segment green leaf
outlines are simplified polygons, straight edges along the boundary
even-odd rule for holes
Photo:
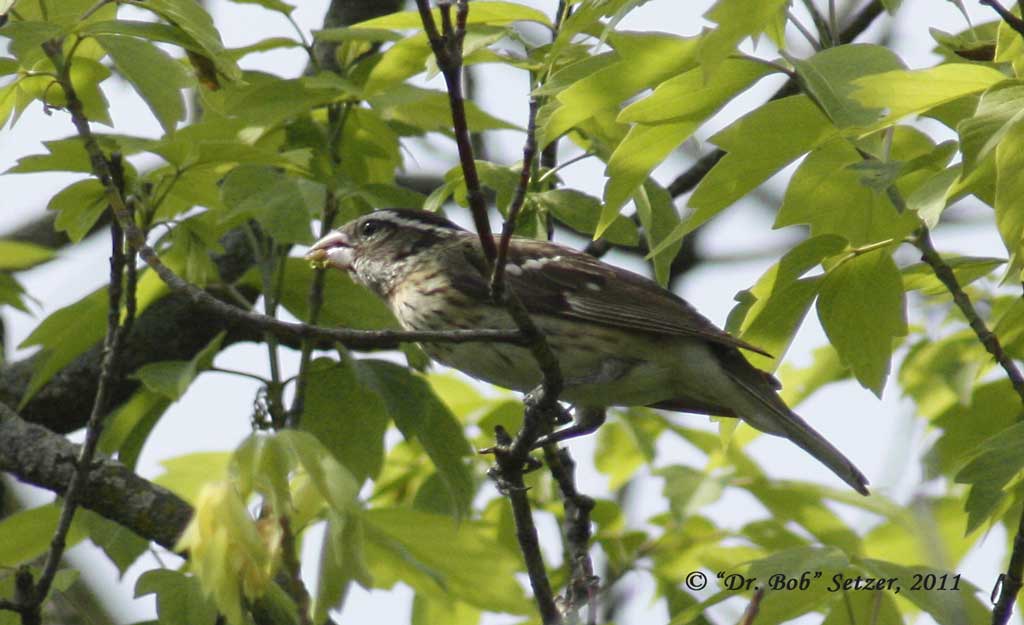
[[[1017,269],[1024,263],[1022,255],[1024,251],[1024,181],[1019,174],[1024,170],[1024,118],[1011,126],[996,148],[995,153],[996,177],[995,209],[997,226],[1010,257],[1010,265],[1009,274],[1015,274]]]
[[[366,560],[373,574],[376,587],[388,587],[399,579],[410,585],[419,593],[434,597],[460,600],[484,610],[506,612],[513,614],[528,614],[534,608],[524,596],[516,577],[521,569],[519,554],[500,545],[494,538],[494,528],[476,521],[457,522],[450,517],[401,508],[377,508],[363,512],[366,535]]]
[[[717,71],[720,64],[731,54],[735,52],[738,44],[747,37],[756,37],[769,28],[772,22],[785,12],[788,2],[784,0],[763,0],[752,3],[746,0],[718,0],[713,7],[704,14],[704,19],[719,24],[705,38],[700,48],[698,57],[706,75],[711,76]]]
[[[986,159],[992,155],[1007,131],[1024,117],[1024,85],[1008,82],[996,86],[984,92],[978,101],[976,109],[970,117],[962,121],[957,127],[962,148],[964,173],[970,173]]]
[[[32,243],[12,240],[0,240],[0,270],[13,271],[28,269],[53,259],[56,255],[53,250]]]
[[[970,550],[980,536],[964,537],[964,522],[961,497],[949,495],[942,497],[917,497],[905,508],[905,512],[894,516],[871,529],[865,537],[863,556],[882,559],[895,562],[912,562],[942,568],[956,566]]]
[[[357,377],[360,364],[347,357],[338,362],[324,358],[313,361],[307,372],[308,379],[304,414],[301,423],[302,430],[310,432],[346,466],[360,484],[367,478],[377,478],[384,460],[384,437],[389,421],[384,402],[376,392]]]
[[[847,140],[837,138],[818,147],[800,164],[788,186],[773,228],[797,224],[809,224],[812,235],[837,234],[845,238],[855,247],[893,238],[900,238],[912,232],[920,223],[912,212],[898,213],[885,193],[873,190],[864,185],[860,175],[849,166],[864,162],[863,158]]]
[[[652,458],[644,453],[643,447],[639,445],[633,431],[623,421],[615,420],[604,424],[599,429],[597,435],[597,445],[594,457],[595,467],[609,478],[609,490],[616,491],[635,476],[637,470]]]
[[[695,210],[673,234],[671,238],[684,236],[730,205],[807,151],[823,143],[835,133],[835,129],[821,111],[805,96],[792,96],[770,102],[753,111],[714,136],[710,140],[727,152],[696,188],[688,203]]]
[[[222,331],[213,339],[189,361],[164,361],[146,364],[139,368],[133,376],[141,381],[151,391],[173,401],[177,401],[182,397],[199,373],[211,367],[213,359],[220,350],[226,333]]]
[[[257,220],[278,242],[310,243],[312,239],[309,225],[310,211],[304,201],[297,180],[271,167],[255,165],[242,165],[232,170],[225,178],[221,188],[221,196],[229,211],[225,219],[231,221],[252,218]]]
[[[879,110],[865,107],[851,96],[855,89],[854,80],[866,76],[906,68],[898,56],[884,46],[869,44],[850,44],[825,49],[806,60],[792,60],[793,64],[805,89],[822,108],[837,127],[844,128],[867,126],[878,118]]]
[[[196,52],[203,52],[202,46],[181,29],[173,25],[156,22],[148,22],[128,20],[108,20],[89,23],[80,29],[79,33],[84,36],[121,35],[135,37],[152,42],[159,42],[172,44]]]
[[[481,617],[481,610],[461,602],[429,597],[418,594],[414,598],[412,608],[411,625],[435,625],[442,622],[448,625],[478,625]]]
[[[219,34],[211,17],[202,6],[191,0],[147,0],[144,7],[156,13],[191,37],[202,49],[204,55],[212,61],[218,71],[231,81],[238,81],[241,77],[241,71],[232,59],[226,54]]]
[[[291,456],[305,471],[311,482],[333,511],[340,514],[347,514],[357,508],[357,499],[359,491],[359,484],[349,470],[337,460],[335,455],[310,433],[296,430],[283,430],[275,435]]]
[[[87,179],[69,185],[52,197],[47,208],[59,213],[54,224],[56,229],[67,233],[72,242],[79,242],[91,229],[107,207],[105,191],[101,183],[94,179]]]
[[[12,513],[0,522],[0,567],[11,568],[30,562],[48,551],[61,513],[61,507],[53,503]],[[72,524],[66,540],[68,547],[73,546],[87,536],[80,519],[76,519]]]
[[[47,149],[47,154],[36,154],[24,156],[18,159],[17,163],[3,173],[32,173],[50,171],[67,171],[85,173],[91,173],[91,167],[88,154],[85,150],[81,141],[77,136],[73,138],[50,141],[42,143]]]
[[[520,21],[531,21],[550,26],[550,20],[543,12],[518,3],[486,0],[476,0],[469,11],[467,25],[478,24],[504,25]],[[418,11],[402,11],[361,22],[353,26],[354,29],[422,29],[422,22]],[[436,23],[440,23],[440,13],[438,9],[433,9],[433,17]]]
[[[449,510],[457,517],[468,512],[475,490],[471,474],[464,459],[473,453],[460,424],[444,404],[437,397],[426,380],[403,367],[379,360],[359,360],[359,372],[361,380],[376,391],[384,401],[388,413],[407,440],[416,440],[421,444],[447,486],[449,498]]]
[[[231,458],[231,454],[227,452],[196,452],[160,461],[165,472],[155,478],[153,482],[170,490],[194,505],[203,486],[209,482],[225,478],[228,474],[228,468]]]
[[[337,27],[311,31],[314,39],[319,42],[334,42],[339,43],[353,41],[376,42],[395,42],[404,39],[403,35],[390,29],[378,28],[368,28],[358,25],[354,27]]]
[[[1020,474],[1024,469],[1024,423],[1017,423],[987,439],[971,452],[972,459],[955,475],[955,482],[972,485],[965,507],[968,514],[967,533],[970,533],[990,519],[1007,493],[1008,486],[1019,481]]]
[[[421,88],[406,84],[401,84],[371,97],[367,99],[385,120],[406,124],[425,131],[452,134],[452,125],[447,92]],[[488,114],[471,101],[466,101],[466,122],[476,132],[499,129],[519,129],[515,125]]]
[[[942,255],[943,261],[951,268],[961,287],[966,286],[985,276],[1007,262],[1003,259],[997,258]],[[922,262],[905,267],[901,270],[905,291],[918,290],[927,295],[948,294],[948,290],[935,275],[931,266]],[[998,336],[1005,338],[997,329]]]
[[[752,288],[737,295],[738,304],[730,314],[727,328],[742,339],[773,354],[773,360],[758,354],[748,354],[747,358],[756,366],[773,370],[782,359],[818,291],[821,281],[817,278],[799,279],[808,271],[818,265],[826,258],[840,253],[846,246],[845,240],[835,235],[820,235],[801,242],[762,275]]]
[[[370,588],[373,582],[363,555],[365,538],[362,517],[357,514],[340,515],[332,511],[328,515],[320,556],[317,592],[312,606],[313,622],[324,623],[329,608],[340,609],[339,603],[344,600],[350,582],[356,580],[365,588]]]
[[[851,96],[867,108],[887,110],[886,115],[877,125],[881,127],[892,123],[905,116],[921,112],[970,94],[979,92],[1007,79],[1006,75],[993,68],[978,64],[950,63],[923,70],[895,70],[863,77],[853,81],[856,89]]]
[[[105,332],[105,320],[107,312],[107,292],[104,288],[93,292],[76,302],[54,312],[41,322],[18,347],[22,348],[37,345],[43,348],[42,356],[37,361],[19,407],[23,406],[59,371],[81,354],[103,339]]]
[[[673,200],[667,190],[652,180],[648,180],[632,197],[637,208],[637,216],[643,229],[648,248],[653,250],[648,256],[652,263],[656,280],[663,286],[667,286],[671,271],[671,266],[682,244],[681,238],[673,240],[671,235],[676,232],[680,223]]]
[[[534,202],[543,210],[550,212],[561,222],[577,232],[593,237],[597,230],[602,205],[599,199],[577,190],[569,189],[554,189],[529,195],[529,199]],[[617,245],[636,246],[640,240],[635,223],[622,216],[617,216],[599,237]]]
[[[253,4],[261,6],[267,9],[289,15],[296,7],[281,0],[233,0],[231,1],[240,4]]]
[[[123,577],[128,568],[149,548],[149,541],[139,536],[130,530],[89,510],[80,509],[76,512],[87,531],[91,542],[102,550],[117,568],[119,573]]]
[[[961,468],[970,457],[971,453],[987,440],[1017,424],[1020,414],[1020,398],[1014,391],[1008,380],[1004,379],[977,386],[966,405],[954,401],[940,414],[932,420],[932,424],[942,432],[924,458],[925,474],[928,480],[940,475],[951,475]]]
[[[719,500],[724,492],[726,483],[722,477],[715,477],[705,472],[681,465],[675,465],[656,470],[654,474],[664,479],[663,495],[668,502],[670,511],[680,523],[704,507]]]
[[[701,68],[695,68],[661,83],[651,96],[630,105],[619,114],[617,121],[626,123],[633,121],[640,123],[631,128],[609,158],[605,174],[608,178],[604,193],[605,204],[600,225],[608,226],[638,186],[646,180],[651,171],[681,144],[707,119],[731,99],[769,71],[764,65],[740,59],[723,62],[721,68],[707,81]]]
[[[133,37],[110,35],[97,35],[97,39],[110,56],[119,72],[134,85],[166,132],[172,132],[178,122],[185,118],[185,104],[181,89],[190,86],[192,80],[185,68],[166,53],[151,43]]]
[[[25,290],[15,277],[9,273],[0,272],[0,305],[9,305],[26,313],[30,312],[24,301],[26,293]]]
[[[136,466],[141,450],[153,428],[172,403],[164,396],[142,388],[132,395],[130,399],[119,406],[109,417],[100,439],[100,451],[107,454],[117,453],[119,462],[132,469]]]
[[[860,566],[874,577],[887,578],[896,578],[902,582],[900,595],[934,618],[939,625],[955,625],[963,623],[984,623],[990,619],[989,611],[977,597],[980,590],[966,579],[961,579],[958,591],[948,591],[925,590],[923,586],[915,590],[911,587],[916,575],[953,576],[955,572],[920,566],[905,566],[881,560],[864,559],[859,562]]]
[[[147,571],[140,576],[135,587],[135,598],[156,593],[156,609],[161,625],[214,625],[218,618],[217,608],[203,590],[197,579],[174,570],[157,568]]]
[[[957,182],[962,176],[962,166],[958,164],[943,170],[933,175],[924,182],[905,199],[906,207],[917,214],[927,228],[932,229],[937,226],[942,213],[950,202],[951,196]]]
[[[557,104],[549,115],[538,126],[538,144],[543,146],[602,111],[616,110],[622,102],[646,88],[652,87],[673,76],[694,66],[699,38],[682,38],[659,33],[615,33],[610,39],[618,55],[618,59],[605,67],[584,75],[555,95]]]
[[[0,57],[0,75],[5,75],[3,76],[14,74],[18,72],[20,65],[16,59],[5,57]]]
[[[880,396],[890,370],[894,339],[907,335],[904,294],[901,277],[888,249],[884,248],[856,256],[831,269],[824,278],[817,306],[819,318],[826,333],[844,363],[849,366],[861,385]]]
[[[224,89],[222,109],[225,114],[242,119],[248,124],[272,126],[297,116],[310,114],[313,109],[323,106],[355,91],[355,87],[339,78],[335,81],[327,83],[308,77],[293,79],[283,79],[263,77],[244,84],[232,85]]]
[[[698,123],[708,118],[729,100],[772,71],[768,66],[742,58],[724,60],[713,76],[706,79],[699,68],[691,69],[668,79],[659,84],[650,95],[629,104],[618,114],[617,121],[622,123],[654,124],[686,121]]]

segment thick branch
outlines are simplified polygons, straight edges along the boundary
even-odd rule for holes
[[[173,548],[192,515],[192,507],[171,492],[140,477],[121,464],[110,460],[98,460],[93,463],[82,492],[81,505],[168,549]],[[79,446],[41,426],[26,422],[5,404],[0,403],[0,471],[6,472],[22,481],[64,495],[74,473]]]

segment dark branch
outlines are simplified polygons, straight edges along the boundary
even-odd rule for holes
[[[517,537],[542,621],[546,625],[562,623],[562,617],[556,605],[542,556],[523,477],[530,460],[529,455],[537,440],[554,422],[551,416],[560,409],[557,400],[564,384],[559,364],[544,335],[536,325],[513,290],[505,287],[504,266],[516,220],[527,193],[537,149],[535,138],[537,102],[531,101],[528,127],[519,182],[502,231],[500,247],[496,247],[488,220],[486,200],[478,177],[462,92],[462,42],[465,35],[469,6],[466,0],[458,0],[454,25],[451,16],[451,5],[447,2],[440,5],[441,29],[439,33],[427,0],[416,0],[421,20],[439,67],[446,80],[455,138],[466,185],[470,208],[491,275],[491,294],[495,302],[506,309],[529,347],[542,373],[542,385],[524,401],[524,423],[514,442],[503,429],[497,432],[497,446],[491,450],[495,454],[497,466],[493,474],[502,492],[508,496],[513,512]]]
[[[26,605],[31,618],[38,618],[41,606],[48,595],[66,546],[66,539],[76,511],[82,500],[82,492],[87,482],[102,430],[110,389],[118,372],[120,349],[127,326],[131,319],[126,320],[126,325],[121,325],[121,301],[126,261],[123,234],[115,221],[111,226],[111,247],[107,321],[102,360],[97,390],[86,427],[85,441],[76,460],[75,468],[67,489],[57,526],[41,573],[30,600]],[[124,179],[121,157],[115,153],[108,163],[112,174],[111,184],[123,193]],[[62,68],[57,65],[62,80],[70,81],[66,65]],[[60,48],[53,48],[48,54],[61,54]],[[134,301],[134,294],[130,294],[129,299]],[[28,617],[23,613],[23,622]]]
[[[996,0],[979,0],[980,4],[988,6],[994,10],[1002,19],[1008,25],[1020,35],[1024,37],[1024,21]]]
[[[955,303],[982,344],[1003,369],[1016,392],[1024,403],[1024,377],[1014,361],[1006,354],[997,336],[991,332],[976,310],[969,297],[960,285],[951,268],[941,257],[934,247],[928,229],[922,226],[915,235],[914,244],[922,253],[922,260],[930,266],[937,277],[951,294]],[[992,616],[992,625],[1005,625],[1010,619],[1016,599],[1024,583],[1024,513],[1023,511],[1013,543],[1010,561],[1005,574],[1000,575],[997,587],[999,592]]]
[[[140,477],[121,464],[110,460],[101,459],[93,462],[82,491],[81,505],[168,549],[173,548],[192,515],[192,507],[171,492]],[[6,405],[0,402],[0,471],[7,472],[21,481],[61,494],[65,493],[73,476],[80,447],[39,425],[27,423]]]
[[[591,512],[595,506],[594,500],[578,492],[575,482],[575,463],[566,448],[558,448],[554,445],[547,445],[544,450],[547,464],[560,489],[564,507],[564,532],[570,578],[566,601],[569,610],[578,611],[583,605],[587,606],[588,612],[587,624],[592,625],[597,621],[598,606],[596,600],[599,590],[598,578],[595,574],[589,550],[591,534]]]
[[[468,5],[465,0],[459,0],[455,25],[451,23],[450,3],[442,3],[441,8],[443,30],[439,32],[429,5],[429,0],[415,0],[422,22],[440,71],[445,79],[453,123],[453,129],[467,190],[467,196],[471,212],[488,266],[494,262],[497,252],[487,212],[487,204],[476,167],[470,131],[468,127],[462,84],[462,45],[465,34]]]

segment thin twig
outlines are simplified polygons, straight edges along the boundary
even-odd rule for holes
[[[298,427],[304,411],[305,398],[308,382],[307,370],[310,362],[314,345],[311,340],[304,340],[302,344],[299,369],[296,381],[294,396],[288,415],[287,426],[294,428]],[[326,270],[318,268],[314,274],[309,294],[308,303],[309,313],[308,322],[313,325],[317,324],[322,306]],[[330,232],[337,214],[337,198],[333,191],[328,190],[321,220],[320,239]]]
[[[453,129],[465,181],[469,206],[489,270],[497,255],[497,251],[490,225],[486,202],[475,163],[462,90],[462,44],[465,34],[468,4],[463,0],[458,3],[455,26],[451,21],[449,2],[441,4],[443,32],[439,32],[429,5],[429,0],[415,0],[421,19],[439,69],[446,83],[453,123]]]
[[[1011,11],[1003,6],[998,0],[979,0],[980,4],[990,7],[1014,30],[1022,36],[1024,36],[1024,20],[1017,16]]]
[[[309,613],[310,595],[301,577],[301,567],[297,552],[297,545],[288,515],[280,514],[278,518],[279,524],[282,534],[281,550],[282,556],[282,562],[286,579],[284,586],[296,605],[300,625],[311,625]]]
[[[597,597],[599,590],[599,581],[595,573],[589,550],[591,534],[591,513],[595,504],[594,500],[578,492],[575,482],[575,463],[566,448],[558,448],[554,445],[546,445],[544,449],[546,462],[561,491],[565,515],[564,522],[564,532],[570,577],[566,599],[569,610],[577,610],[585,604],[588,611],[587,624],[592,625],[596,623],[598,612]]]
[[[765,589],[758,589],[753,596],[744,613],[738,625],[753,625],[755,619],[759,613],[760,605],[765,593]]]
[[[491,284],[492,291],[499,293],[504,290],[504,283],[505,267],[509,246],[514,232],[518,217],[525,200],[530,178],[532,164],[535,158],[537,147],[535,137],[538,102],[535,98],[531,98],[530,103],[526,141],[523,150],[523,161],[518,184],[502,228],[495,265],[493,269]]]
[[[913,239],[914,245],[922,252],[922,260],[930,266],[937,277],[951,294],[955,303],[966,319],[979,340],[1004,370],[1014,389],[1024,402],[1024,377],[1014,361],[1005,352],[997,336],[991,332],[975,308],[969,297],[960,285],[950,266],[944,261],[934,247],[928,229],[921,226]]]
[[[86,428],[85,440],[76,461],[76,466],[65,495],[64,502],[55,532],[41,573],[33,590],[31,601],[26,607],[32,619],[37,617],[41,606],[49,593],[65,550],[67,537],[93,462],[103,425],[103,418],[106,413],[110,386],[117,372],[118,359],[125,329],[120,322],[121,300],[126,261],[124,250],[124,237],[116,221],[111,224],[111,238],[112,246],[108,292],[107,330],[104,342],[102,364],[95,398]],[[111,173],[110,184],[118,190],[119,196],[123,191],[123,178],[120,155],[116,155],[109,161],[103,160]],[[61,82],[69,82],[67,67],[59,65],[55,62]],[[29,618],[22,612],[23,623]]]
[[[991,332],[976,310],[969,297],[960,285],[952,269],[941,257],[932,243],[928,229],[923,226],[915,233],[914,244],[922,253],[922,260],[927,263],[952,296],[955,303],[968,322],[978,339],[1003,369],[1016,392],[1024,403],[1024,377],[1014,361],[1005,352],[997,336]],[[1024,583],[1024,510],[1022,512],[1006,572],[999,575],[993,595],[999,594],[992,615],[992,625],[1005,625],[1011,617],[1016,599]]]
[[[495,303],[504,306],[527,343],[542,373],[541,395],[530,393],[525,404],[523,426],[513,441],[502,429],[497,432],[498,446],[493,449],[497,464],[496,478],[502,491],[508,495],[514,518],[520,547],[542,621],[546,625],[560,624],[563,620],[556,605],[544,564],[523,478],[530,451],[551,420],[548,416],[559,409],[557,399],[562,389],[563,381],[558,361],[544,337],[513,290],[505,288],[504,267],[516,218],[525,198],[536,153],[535,132],[536,103],[532,103],[519,184],[503,228],[501,249],[496,246],[490,229],[485,198],[478,176],[462,93],[462,46],[468,15],[468,1],[458,0],[454,25],[451,18],[451,5],[447,2],[440,5],[441,29],[439,34],[427,0],[416,0],[419,12],[438,65],[446,81],[455,137],[466,186],[470,207],[491,278],[491,292]]]

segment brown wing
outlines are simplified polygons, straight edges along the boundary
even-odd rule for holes
[[[700,338],[722,345],[746,349],[771,357],[767,352],[732,336],[718,328],[684,300],[645,277],[604,263],[592,257],[553,243],[517,238],[509,254],[510,270],[506,272],[508,282],[530,312],[574,318],[584,321],[659,334]]]

